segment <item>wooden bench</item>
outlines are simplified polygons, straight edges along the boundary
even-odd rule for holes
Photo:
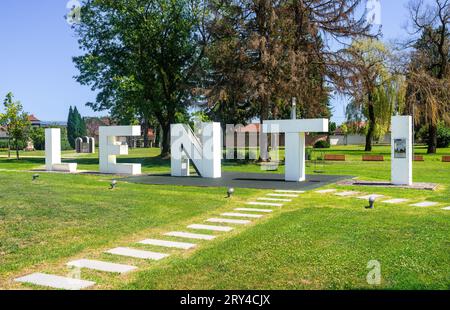
[[[324,159],[327,161],[346,161],[345,155],[326,154],[325,155]]]
[[[384,157],[380,155],[363,155],[362,158],[363,161],[384,161]]]
[[[415,155],[414,157],[414,161],[424,161],[424,157],[421,155]]]
[[[442,156],[442,162],[450,162],[450,156]]]

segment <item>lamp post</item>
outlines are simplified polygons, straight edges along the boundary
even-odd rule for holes
[[[292,100],[291,118],[291,119],[295,120],[297,118],[296,115],[296,107],[297,101],[296,97],[293,97]]]

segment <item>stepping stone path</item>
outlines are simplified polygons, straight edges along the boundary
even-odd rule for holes
[[[207,220],[207,222],[216,223],[221,223],[234,224],[245,225],[251,223],[251,221],[247,220],[239,220],[231,219],[215,218],[211,218]]]
[[[337,193],[334,195],[345,197],[350,196],[354,196],[358,194],[359,194],[359,192],[351,191],[347,191],[343,192]]]
[[[442,208],[442,210],[450,210],[450,206]]]
[[[409,201],[408,199],[404,199],[400,198],[398,199],[392,199],[384,201],[381,202],[383,203],[394,204],[398,204],[403,203]]]
[[[384,195],[376,194],[372,194],[368,195],[357,197],[358,199],[362,199],[366,200],[372,197],[375,198],[379,198],[384,197]]]
[[[273,193],[269,193],[271,194],[267,194],[267,196],[276,197],[289,197],[296,198],[300,196],[296,194],[283,194]]]
[[[204,224],[194,224],[187,226],[187,227],[191,229],[206,230],[216,231],[227,232],[233,230],[233,227],[223,226],[203,225]]]
[[[265,206],[282,207],[284,205],[280,203],[275,203],[259,202],[250,202],[246,204],[248,205],[252,205]]]
[[[192,239],[209,240],[215,239],[217,237],[213,235],[198,234],[185,232],[179,232],[175,231],[173,232],[165,233],[166,236],[170,236],[177,237]]]
[[[264,197],[260,198],[257,198],[257,200],[266,201],[273,201],[286,202],[290,202],[293,200],[291,199],[274,198],[269,198]]]
[[[154,239],[146,239],[139,242],[137,243],[141,244],[159,246],[171,248],[185,249],[189,249],[193,248],[197,245],[192,243],[178,242],[170,241]]]
[[[26,283],[58,289],[73,290],[80,290],[95,285],[95,282],[83,280],[76,279],[60,276],[41,273],[35,273],[19,278],[15,279],[16,282]]]
[[[324,189],[326,190],[322,190],[316,191],[316,193],[320,193],[322,194],[335,192],[338,190],[334,189]]]
[[[223,216],[236,217],[253,218],[260,218],[264,216],[262,215],[254,214],[238,213],[229,212],[221,214]]]
[[[58,289],[75,290],[80,290],[95,285],[95,282],[41,273],[35,273],[15,279],[16,282],[27,283]],[[99,271],[124,274],[137,269],[137,267],[129,265],[86,259],[81,259],[68,262],[67,265],[73,267],[90,269]],[[257,200],[267,202],[248,202],[247,205],[280,207],[284,204],[276,202],[290,202],[293,200],[288,198],[296,198],[305,191],[289,190],[275,190],[275,193],[270,193],[265,197],[258,198]],[[122,256],[143,259],[160,260],[169,256],[169,254],[155,252],[124,247],[116,247],[105,252],[105,253]],[[156,239],[146,239],[138,242],[140,244],[187,250],[197,246],[193,243],[172,241]],[[217,237],[213,235],[201,234],[179,231],[174,231],[163,234],[166,236],[203,240],[212,240]],[[234,229],[234,227],[197,224],[193,224],[186,227],[190,229],[228,232]],[[241,224],[250,224],[251,220],[219,218],[210,218],[206,222],[218,223]],[[264,216],[260,214],[227,212],[221,216],[252,218],[260,218]],[[235,208],[234,211],[273,213],[272,209],[242,208]],[[323,193],[337,191],[330,189],[328,190],[318,191],[318,193]]]
[[[118,273],[122,274],[127,273],[138,268],[130,265],[119,264],[100,261],[96,260],[80,259],[81,260],[72,261],[66,264],[72,267],[84,268],[101,271],[105,272]]]
[[[275,190],[276,193],[296,193],[300,194],[301,193],[305,193],[305,191],[295,190]]]
[[[238,211],[256,212],[271,213],[274,211],[270,209],[264,209],[248,208],[237,208],[233,210]]]
[[[422,202],[410,205],[410,206],[419,207],[429,207],[438,205],[440,203],[435,202],[431,202],[425,201],[426,202]]]
[[[107,251],[105,252],[110,254],[123,256],[137,258],[143,259],[160,260],[169,256],[169,254],[166,254],[148,251],[134,249],[130,248],[123,247],[119,247]]]

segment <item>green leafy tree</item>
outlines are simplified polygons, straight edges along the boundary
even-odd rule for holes
[[[89,85],[99,92],[95,102],[87,104],[96,111],[109,110],[112,115],[134,112],[136,117],[150,121],[152,118],[156,118],[162,131],[162,145],[161,156],[170,155],[170,124],[175,122],[179,113],[184,114],[189,104],[196,100],[195,86],[199,78],[203,64],[206,35],[202,25],[205,21],[205,0],[86,0],[81,10],[81,23],[74,26],[79,39],[79,45],[87,53],[73,59],[80,73],[76,80],[83,85]]]
[[[10,158],[11,141],[16,151],[16,158],[19,159],[19,152],[20,146],[26,144],[27,140],[28,141],[31,124],[28,118],[28,114],[23,111],[23,107],[19,101],[13,101],[13,93],[8,93],[4,101],[4,108],[5,112],[0,114],[0,124],[6,127],[8,136],[8,155]]]

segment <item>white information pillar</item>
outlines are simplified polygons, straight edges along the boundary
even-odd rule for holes
[[[125,174],[136,175],[141,174],[141,165],[137,164],[127,163],[117,164],[116,159],[117,155],[128,155],[128,145],[120,143],[117,139],[117,137],[132,136],[141,136],[141,130],[140,126],[101,126],[99,129],[99,152],[100,172],[104,173],[119,174]]]
[[[185,124],[171,124],[171,176],[189,176],[189,165],[191,160],[200,176],[206,178],[221,178],[221,172],[222,146],[221,128],[220,123],[202,123],[199,130],[200,136],[195,135],[189,126]]]
[[[298,182],[305,181],[305,132],[328,132],[328,127],[329,119],[299,119],[297,120],[283,120],[263,121],[263,133],[285,133],[285,180],[288,181]]]
[[[413,144],[412,146],[412,116],[392,116],[391,132],[391,182],[395,185],[411,185],[413,181],[412,176]]]
[[[72,173],[76,172],[77,168],[77,163],[61,163],[61,130],[58,128],[46,128],[45,131],[45,162],[47,171],[63,171]]]

